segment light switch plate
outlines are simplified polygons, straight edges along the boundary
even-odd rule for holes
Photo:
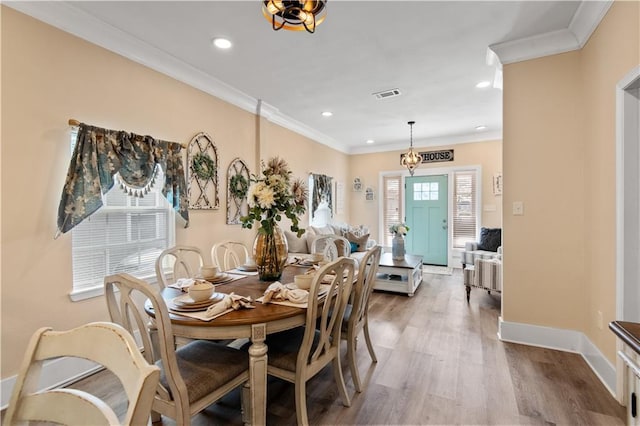
[[[524,215],[524,205],[522,201],[514,201],[512,207],[513,215]]]

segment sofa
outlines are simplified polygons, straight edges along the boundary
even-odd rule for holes
[[[305,232],[299,239],[295,233],[288,230],[284,231],[287,241],[289,249],[289,257],[300,257],[311,253],[311,248],[313,241],[317,236],[324,235],[334,235],[346,238],[350,243],[348,248],[349,256],[359,261],[365,254],[367,250],[377,244],[375,240],[370,238],[368,229],[365,225],[355,226],[351,226],[347,224],[339,224],[327,224],[323,226],[310,226],[305,228]]]
[[[474,287],[487,290],[489,294],[493,291],[499,293],[502,291],[502,249],[501,228],[481,228],[480,241],[476,242],[466,242],[465,249],[462,253],[463,280],[466,290],[467,303],[469,301],[471,288]]]

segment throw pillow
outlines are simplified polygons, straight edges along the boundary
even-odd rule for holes
[[[316,227],[312,226],[311,228],[312,228],[316,235],[331,235],[335,234],[333,228],[329,225],[327,225],[323,227]]]
[[[346,249],[346,251],[351,252],[350,246],[349,246],[345,248],[344,246],[346,243],[344,240],[340,239],[335,239],[334,242],[338,251],[338,253],[343,253]]]
[[[358,247],[358,244],[354,242],[350,242],[350,249],[352,253],[357,251]]]
[[[366,251],[366,247],[369,236],[369,234],[368,234],[361,236],[357,236],[351,232],[347,232],[346,237],[350,242],[350,243],[354,243],[358,245],[357,246],[356,250],[352,250],[352,252],[362,252]]]
[[[288,246],[288,251],[291,253],[309,253],[307,243],[307,239],[304,233],[301,238],[298,238],[296,233],[288,230],[284,231]]]
[[[482,227],[481,230],[480,240],[478,244],[478,250],[482,250],[496,252],[501,245],[501,228],[486,228]]]

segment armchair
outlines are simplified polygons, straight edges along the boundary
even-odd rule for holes
[[[489,294],[493,291],[501,293],[502,289],[502,261],[501,228],[481,228],[481,237],[479,242],[466,242],[465,249],[462,254],[462,262],[464,282],[466,293],[467,302],[469,303],[471,287],[475,287],[487,290]]]

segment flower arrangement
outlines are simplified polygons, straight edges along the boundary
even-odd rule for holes
[[[261,175],[252,175],[247,197],[249,210],[248,215],[240,218],[243,228],[251,229],[254,221],[259,221],[261,228],[259,232],[272,235],[275,224],[282,219],[282,213],[291,220],[291,231],[296,232],[299,238],[305,231],[299,228],[299,216],[305,213],[306,209],[305,205],[308,195],[308,189],[301,179],[291,180],[292,173],[286,161],[277,157],[273,157],[265,164],[263,161]]]
[[[390,226],[389,229],[390,233],[394,235],[399,234],[405,236],[410,229],[405,223],[398,223],[400,224],[395,224]]]

